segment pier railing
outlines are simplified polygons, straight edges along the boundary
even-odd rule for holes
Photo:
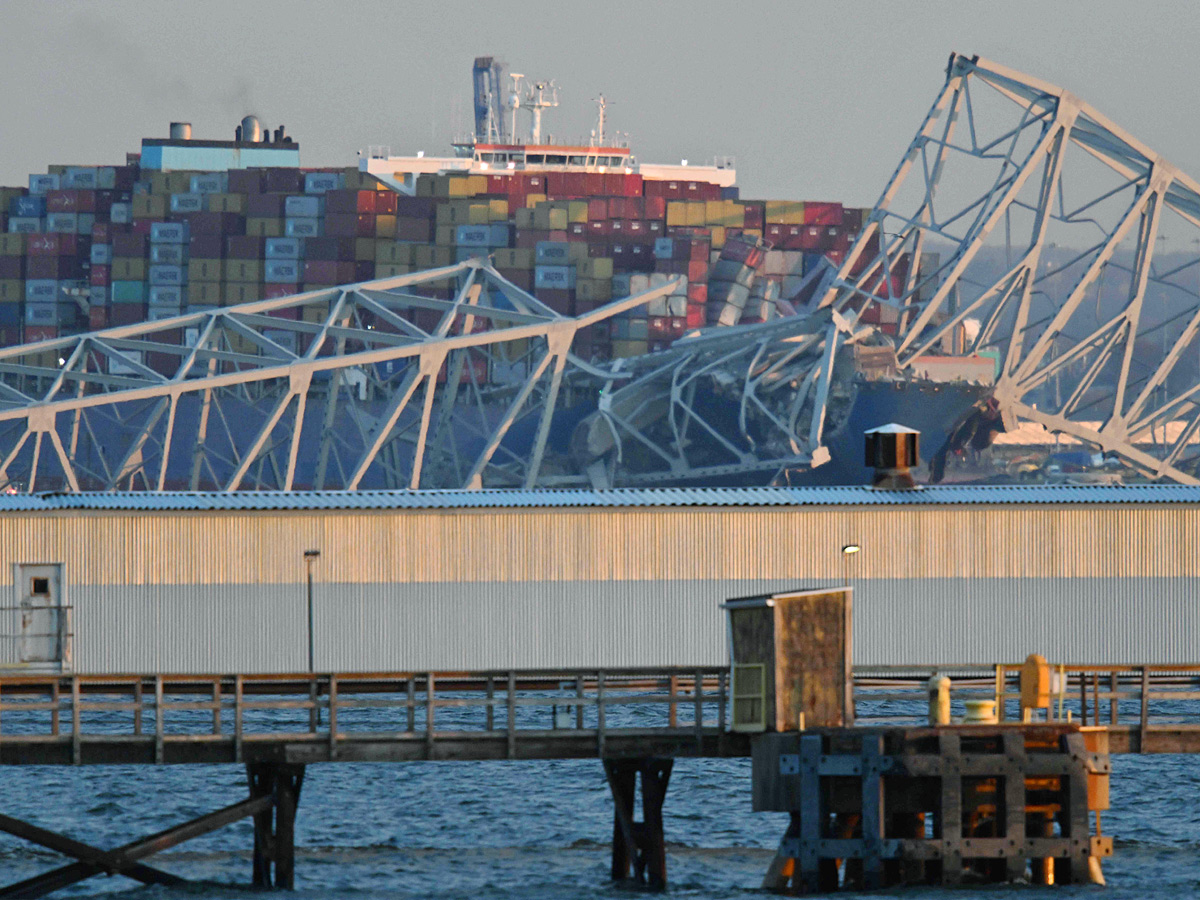
[[[0,675],[0,763],[165,762],[236,762],[285,756],[288,761],[604,757],[637,751],[637,755],[743,755],[750,749],[746,735],[730,734],[728,669],[700,668],[394,673],[203,675]],[[1051,706],[1037,717],[1108,728],[1112,752],[1200,752],[1200,665],[1054,667]],[[951,678],[952,712],[960,715],[968,699],[994,699],[1001,722],[1020,720],[1019,664],[928,667],[857,667],[855,673],[856,725],[922,724],[928,720],[928,679],[935,674]]]
[[[0,762],[24,761],[35,748],[56,747],[64,762],[121,761],[118,757],[149,761],[244,761],[275,752],[285,743],[294,760],[396,758],[526,758],[550,756],[604,756],[633,741],[652,748],[657,743],[672,754],[715,755],[725,734],[728,698],[727,669],[653,669],[250,675],[0,676]]]

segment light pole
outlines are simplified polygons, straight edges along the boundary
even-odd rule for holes
[[[314,663],[314,623],[313,600],[313,564],[320,556],[320,551],[316,549],[304,550],[303,555],[307,571],[307,632],[308,670],[310,674],[315,672]]]
[[[850,562],[851,556],[861,551],[861,546],[855,543],[849,543],[842,546],[841,550],[843,557],[843,586],[849,588]]]

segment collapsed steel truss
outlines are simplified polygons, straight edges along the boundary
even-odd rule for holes
[[[560,315],[477,259],[455,266],[0,350],[0,487],[11,490],[326,489],[510,486],[537,484],[565,376],[591,367],[570,352],[577,332],[675,290],[674,282],[573,318]],[[413,292],[437,286],[452,292],[448,300]]]
[[[1200,231],[1200,184],[1069,92],[982,59],[955,55],[950,58],[946,82],[833,283],[818,304],[847,312],[877,304],[897,321],[896,348],[901,369],[932,349],[957,344],[968,353],[990,350],[998,355],[999,373],[993,396],[1007,428],[1023,418],[1117,455],[1146,475],[1195,484],[1200,422]]]

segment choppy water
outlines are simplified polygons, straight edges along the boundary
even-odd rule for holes
[[[611,804],[599,761],[343,764],[309,766],[297,821],[297,896],[303,898],[505,898],[511,900],[632,897],[640,893],[608,882]],[[105,847],[118,845],[245,797],[243,770],[233,766],[0,768],[0,811]],[[1089,892],[1109,898],[1146,898],[1151,891],[1171,898],[1200,897],[1200,757],[1114,757],[1111,810],[1103,815],[1104,832],[1117,836],[1116,856],[1104,864],[1109,888],[988,887],[984,897],[1032,900]],[[670,894],[698,898],[762,896],[757,888],[785,824],[785,816],[750,813],[748,760],[678,760],[665,807]],[[60,894],[71,897],[128,895],[143,898],[261,898],[249,886],[252,828],[247,820],[148,860],[157,866],[203,884],[182,889],[144,888],[121,877],[92,879]],[[63,857],[0,835],[0,883],[28,877],[60,864]],[[908,890],[870,896],[979,896],[979,891]]]

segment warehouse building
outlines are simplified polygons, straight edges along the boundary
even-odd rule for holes
[[[936,487],[887,492],[863,487],[561,491],[12,495],[0,497],[0,592],[11,599],[0,621],[0,666],[29,671],[178,673],[304,671],[308,664],[308,572],[312,572],[313,644],[317,671],[445,670],[593,666],[722,665],[727,659],[723,599],[761,592],[848,583],[853,587],[855,664],[1012,663],[1035,651],[1062,663],[1193,663],[1200,643],[1196,540],[1200,532],[1200,488],[1171,485],[1099,487]]]

